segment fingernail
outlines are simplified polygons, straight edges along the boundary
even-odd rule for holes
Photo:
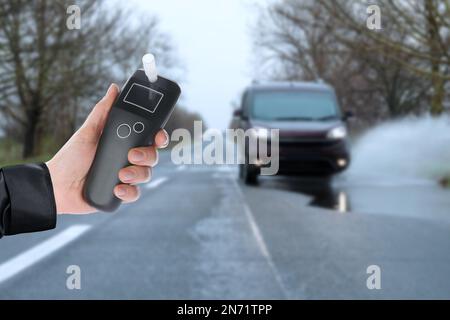
[[[125,196],[127,192],[125,188],[123,187],[118,187],[116,190],[116,195],[120,197],[121,197]]]
[[[110,94],[110,92],[117,86],[113,83],[111,84],[110,85],[106,93],[106,95]]]
[[[164,148],[167,147],[169,143],[170,142],[168,133],[164,130],[164,132],[163,130],[166,140],[165,138],[165,143],[160,147]]]
[[[126,171],[125,171],[124,175],[123,173],[124,180],[133,180],[131,179],[135,178],[136,175],[134,171],[128,170]]]
[[[159,161],[159,153],[156,149],[156,158],[154,164],[153,163],[152,167],[157,165]]]
[[[137,150],[133,150],[135,151],[132,151],[131,156],[131,160],[136,161],[141,161],[145,159],[145,156],[143,152]]]

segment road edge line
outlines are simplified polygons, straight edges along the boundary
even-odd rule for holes
[[[250,208],[245,200],[243,192],[234,178],[235,177],[230,177],[238,193],[241,200],[245,215],[249,224],[258,246],[259,250],[266,260],[273,274],[276,281],[285,297],[289,299],[288,291],[276,267],[272,257],[267,247],[266,243],[258,226],[255,219],[253,214]]]

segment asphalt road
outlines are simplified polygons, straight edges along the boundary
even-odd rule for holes
[[[137,203],[124,206],[115,214],[102,213],[88,216],[64,216],[59,219],[57,229],[49,232],[9,237],[0,240],[0,298],[39,299],[114,299],[118,298],[153,299],[238,299],[281,298],[291,299],[350,298],[450,298],[450,218],[450,192],[433,185],[408,183],[385,185],[360,184],[340,178],[331,183],[289,178],[264,178],[258,187],[246,187],[236,179],[236,169],[231,167],[195,166],[173,166],[165,154],[155,171],[153,181],[142,188],[142,199]],[[66,287],[67,267],[75,264],[81,269],[81,290],[70,290]],[[377,264],[381,270],[381,290],[368,290],[366,268]]]

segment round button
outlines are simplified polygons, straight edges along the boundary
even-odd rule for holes
[[[138,133],[138,134],[143,132],[145,127],[144,128],[144,124],[141,122],[136,122],[133,126],[133,128],[134,132]]]
[[[127,124],[122,124],[117,127],[117,135],[118,137],[123,139],[129,137],[131,133],[131,127]]]

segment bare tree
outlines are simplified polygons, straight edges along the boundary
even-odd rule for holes
[[[167,67],[173,63],[172,48],[166,35],[159,31],[157,20],[151,16],[144,16],[130,24],[127,17],[121,8],[109,7],[105,1],[83,0],[77,2],[81,10],[81,29],[69,30],[66,24],[68,16],[66,11],[71,2],[61,0],[0,0],[0,112],[5,119],[8,132],[14,133],[23,143],[23,156],[27,157],[41,153],[46,138],[61,144],[72,134],[86,110],[101,94],[113,80],[123,80],[126,74],[138,66],[139,58],[150,48],[157,56],[159,64]]]
[[[330,13],[334,15],[339,24],[371,40],[376,44],[373,48],[377,53],[383,53],[406,69],[420,76],[431,80],[432,89],[431,91],[430,112],[436,115],[442,113],[446,86],[450,78],[450,0],[421,0],[417,1],[383,0],[371,1],[370,4],[377,4],[381,9],[383,19],[387,22],[382,31],[374,32],[366,28],[364,15],[369,1],[353,1],[339,0],[331,2],[326,0],[317,0]],[[395,36],[399,34],[403,37]]]
[[[378,43],[359,29],[353,28],[342,22],[340,14],[336,12],[338,8],[333,6],[334,2],[328,1],[325,6],[322,1],[304,0],[284,0],[271,5],[261,16],[260,23],[257,27],[256,44],[265,54],[263,60],[275,62],[275,70],[269,69],[269,77],[291,80],[312,80],[323,79],[335,87],[342,105],[348,108],[352,108],[363,122],[370,123],[387,116],[396,116],[411,112],[419,112],[423,107],[428,88],[429,82],[393,59],[389,50],[384,47],[380,48]],[[406,31],[393,29],[389,35],[399,43],[407,42]],[[342,1],[340,9],[345,12],[354,10],[355,1]],[[407,52],[398,52],[396,58],[408,61],[411,57]],[[360,25],[365,29],[367,16],[365,9],[359,20]]]

